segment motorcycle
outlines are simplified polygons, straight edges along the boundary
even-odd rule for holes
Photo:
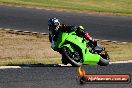
[[[64,32],[60,31],[57,35],[57,38],[55,39],[53,38],[51,43],[55,43],[52,45],[55,45],[55,48],[59,49],[60,55],[61,53],[63,58],[64,57],[66,58],[64,59],[67,64],[69,63],[73,66],[79,66],[88,64],[89,65],[98,65],[96,64],[103,66],[105,66],[109,64],[109,60],[110,60],[108,53],[104,50],[106,49],[102,47],[97,43],[98,44],[94,44],[94,43],[89,41],[89,42],[84,38],[80,36],[77,36],[75,32]],[[102,53],[104,54],[101,54]]]

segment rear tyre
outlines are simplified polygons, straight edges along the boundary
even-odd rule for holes
[[[63,52],[65,56],[69,61],[70,64],[75,67],[78,67],[82,65],[81,61],[82,63],[82,61],[80,57],[79,52],[75,51],[74,53],[70,51],[68,47],[63,47]]]

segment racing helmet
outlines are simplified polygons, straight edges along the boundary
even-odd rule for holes
[[[60,24],[59,19],[55,18],[50,18],[48,21],[48,26],[49,30],[53,30],[57,31],[59,28]]]

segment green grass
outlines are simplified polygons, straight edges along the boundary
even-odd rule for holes
[[[0,3],[3,4],[10,4],[17,5],[32,6],[43,7],[50,8],[54,8],[69,9],[83,11],[88,11],[103,12],[119,13],[124,14],[132,14],[132,0],[0,0]]]
[[[61,63],[61,55],[57,52],[56,52],[51,49],[51,45],[48,39],[48,36],[25,34],[21,33],[17,33],[17,34],[11,31],[10,32],[8,31],[0,30],[0,65],[9,65],[26,64],[37,64],[41,63],[42,64],[56,64]],[[111,60],[112,61],[127,60],[131,60],[132,58],[132,52],[131,54],[132,48],[132,43],[128,43],[126,44],[120,43],[104,42],[100,41],[102,46],[106,48],[106,52],[107,50],[110,56]]]

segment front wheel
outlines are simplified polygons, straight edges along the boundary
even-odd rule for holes
[[[110,59],[108,54],[105,50],[105,48],[98,46],[97,46],[92,49],[94,49],[93,52],[98,53],[96,54],[100,55],[100,59],[98,63],[97,64],[101,66],[105,66],[109,65]]]
[[[98,65],[102,66],[106,66],[109,65],[110,59],[108,54],[106,53],[105,55],[101,56],[99,61],[98,64]]]
[[[73,66],[78,67],[82,65],[82,59],[80,57],[79,51],[78,53],[75,49],[75,52],[71,52],[69,48],[67,47],[63,47],[63,52],[66,57],[66,59],[68,59],[70,64]]]

